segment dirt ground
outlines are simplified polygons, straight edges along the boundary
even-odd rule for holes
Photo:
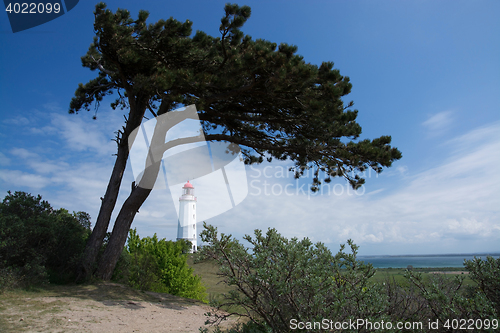
[[[137,291],[119,284],[107,283],[82,286],[59,286],[36,292],[14,291],[6,292],[0,295],[0,332],[199,332],[199,327],[206,327],[204,324],[207,318],[204,314],[211,311],[210,307],[200,302],[171,295]],[[235,320],[224,322],[224,326],[235,324]]]

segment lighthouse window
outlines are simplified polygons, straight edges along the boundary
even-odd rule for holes
[[[195,204],[193,204],[193,210],[195,210]]]
[[[197,228],[196,227],[195,223],[194,225],[193,223],[193,229]]]
[[[193,219],[195,219],[195,214],[193,214]]]
[[[193,234],[193,238],[196,238],[196,234]]]

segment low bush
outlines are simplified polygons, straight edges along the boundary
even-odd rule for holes
[[[113,279],[120,281],[126,281],[131,287],[143,290],[168,293],[179,296],[206,301],[206,290],[201,281],[201,277],[194,275],[193,269],[188,266],[186,252],[191,248],[191,244],[187,240],[172,241],[168,241],[164,239],[159,240],[155,234],[153,237],[140,238],[135,229],[130,231],[126,247],[123,252],[114,273]]]
[[[346,253],[344,245],[335,256],[321,243],[314,244],[308,239],[299,240],[295,238],[289,240],[279,235],[275,229],[269,229],[265,235],[259,230],[255,230],[255,238],[246,235],[244,239],[250,243],[250,248],[245,247],[229,235],[218,235],[216,228],[205,225],[205,229],[201,234],[201,239],[208,244],[201,249],[198,260],[211,259],[216,260],[220,267],[220,273],[224,283],[235,289],[215,300],[212,305],[229,313],[247,317],[253,326],[244,326],[245,330],[250,328],[254,331],[290,332],[292,320],[307,322],[320,322],[326,318],[334,319],[339,322],[364,318],[369,320],[378,319],[387,319],[383,312],[386,306],[386,299],[381,291],[381,286],[369,281],[375,272],[373,267],[356,260],[357,246],[348,240],[350,251]],[[216,313],[208,319],[216,324],[225,318],[227,314]]]
[[[324,331],[325,327],[299,327],[293,323],[323,323],[323,319],[331,319],[338,323],[355,322],[359,319],[373,323],[421,323],[421,328],[412,328],[412,332],[426,332],[430,330],[429,323],[439,320],[440,326],[435,332],[453,332],[452,321],[467,318],[467,326],[474,320],[474,325],[484,325],[478,331],[497,332],[499,328],[500,259],[495,260],[489,256],[486,260],[467,261],[463,263],[478,286],[468,287],[463,286],[463,276],[447,277],[441,274],[430,274],[425,278],[418,272],[407,270],[403,281],[390,280],[380,281],[371,278],[376,273],[372,266],[357,260],[357,246],[348,240],[350,251],[345,251],[345,245],[341,246],[339,252],[334,255],[321,243],[314,244],[308,239],[286,239],[270,228],[265,235],[258,229],[253,237],[247,235],[243,238],[251,245],[247,248],[230,235],[218,234],[217,229],[205,224],[205,229],[201,234],[201,239],[208,244],[202,248],[196,261],[215,260],[218,264],[223,283],[233,289],[219,298],[214,298],[210,303],[218,310],[209,314],[208,321],[216,325],[231,315],[246,317],[246,323],[227,331],[237,333],[258,332],[262,333],[303,331],[314,332]],[[366,326],[353,328],[349,327],[340,329],[328,327],[327,331],[360,332],[376,331]],[[390,328],[385,325],[384,332],[400,332],[396,327]],[[216,327],[215,332],[222,331]]]
[[[484,261],[480,258],[476,258],[473,260],[465,260],[464,265],[469,272],[471,279],[477,283],[477,288],[473,291],[478,291],[483,294],[495,309],[497,314],[500,314],[500,258],[495,259],[489,255]]]

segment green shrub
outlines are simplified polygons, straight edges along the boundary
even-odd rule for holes
[[[486,319],[490,323],[498,319],[498,282],[500,273],[498,263],[499,262],[490,257],[485,261],[478,259],[464,263],[473,281],[477,282],[477,286],[463,286],[464,276],[460,275],[452,277],[448,277],[442,274],[430,274],[426,280],[421,273],[407,271],[405,276],[410,283],[410,287],[397,286],[388,292],[389,295],[405,295],[399,299],[406,299],[398,305],[399,312],[394,318],[399,319],[409,319],[423,321],[429,320],[433,322],[437,320],[442,324],[449,323],[454,320],[466,320],[467,328],[479,322],[484,323]],[[485,326],[479,331],[490,332],[497,332],[498,327]],[[401,314],[402,308],[414,313],[410,316],[405,316]],[[447,327],[440,327],[439,332],[447,332]]]
[[[129,280],[131,261],[131,256],[126,248],[124,248],[115,267],[111,280],[115,282],[126,284],[129,284]]]
[[[289,240],[279,235],[275,229],[269,229],[265,235],[259,230],[255,230],[255,239],[248,235],[243,238],[250,243],[250,248],[245,247],[229,235],[218,235],[215,227],[205,225],[205,229],[201,234],[201,239],[209,244],[201,249],[198,260],[213,259],[218,262],[223,282],[234,289],[220,299],[214,301],[212,305],[229,313],[247,317],[252,323],[252,331],[290,332],[291,319],[307,322],[320,322],[326,318],[342,321],[354,320],[358,318],[383,320],[389,318],[382,313],[386,306],[386,297],[381,291],[381,286],[368,281],[375,272],[373,267],[357,260],[357,246],[349,241],[350,253],[345,252],[344,244],[335,256],[321,243],[314,244],[308,239],[299,240],[295,238]],[[228,315],[215,313],[208,320],[216,324]]]
[[[463,287],[464,276],[448,277],[442,274],[423,275],[413,270],[407,270],[403,282],[393,278],[378,282],[371,278],[375,273],[373,267],[357,260],[357,246],[348,240],[350,251],[346,253],[344,245],[335,256],[321,243],[314,244],[308,239],[287,239],[278,234],[276,230],[270,228],[265,235],[259,230],[255,230],[255,237],[247,236],[243,237],[251,246],[245,247],[229,235],[218,235],[216,228],[205,225],[205,229],[201,234],[201,239],[209,244],[200,250],[197,261],[208,259],[215,260],[219,266],[222,282],[234,289],[210,302],[218,310],[209,314],[208,322],[217,324],[232,314],[249,318],[246,324],[233,328],[226,332],[289,332],[296,331],[291,325],[291,318],[301,322],[320,322],[325,318],[341,322],[362,319],[372,322],[411,323],[423,323],[422,328],[413,332],[427,332],[429,321],[439,320],[441,324],[437,332],[449,332],[444,324],[453,320],[467,318],[469,326],[471,320],[486,319],[491,323],[498,319],[498,304],[500,288],[500,259],[495,260],[489,256],[485,262],[480,259],[464,262],[472,280],[478,284],[474,287]],[[357,327],[358,330],[342,330],[348,332],[371,332],[367,327]],[[484,332],[496,332],[491,324],[488,329],[482,327]],[[383,332],[398,332],[396,326]],[[305,331],[317,332],[322,330],[312,328]],[[218,327],[214,332],[222,332]]]
[[[89,225],[90,221],[87,213],[81,212],[71,214],[65,209],[53,209],[47,201],[42,200],[40,194],[36,197],[24,192],[16,192],[12,194],[9,190],[8,194],[0,204],[0,268],[7,278],[11,279],[10,284],[22,286],[42,284],[47,282],[60,283],[67,282],[72,279],[75,266],[83,252],[86,240],[90,233]]]
[[[187,261],[187,257],[184,253],[192,246],[185,240],[175,241],[167,241],[164,239],[158,240],[156,234],[152,237],[140,238],[135,229],[130,231],[126,249],[126,254],[122,254],[122,257],[118,266],[118,273],[115,269],[115,277],[128,277],[128,283],[133,287],[138,289],[169,293],[174,295],[206,301],[206,295],[205,288],[201,282],[201,278],[193,274],[193,269],[188,266]]]
[[[477,283],[477,288],[492,304],[492,305],[496,310],[497,314],[500,314],[500,258],[495,259],[489,255],[484,261],[480,258],[476,258],[473,260],[465,260],[464,265],[469,272],[471,279]]]

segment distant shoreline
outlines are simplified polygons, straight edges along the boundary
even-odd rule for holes
[[[407,266],[411,266],[415,268],[429,268],[436,267],[434,268],[451,267],[464,267],[464,260],[474,260],[474,257],[479,257],[484,260],[485,260],[487,256],[491,256],[496,259],[500,257],[500,253],[474,253],[472,254],[442,254],[420,255],[386,255],[358,256],[357,258],[362,261],[369,263],[375,268],[406,268]]]

